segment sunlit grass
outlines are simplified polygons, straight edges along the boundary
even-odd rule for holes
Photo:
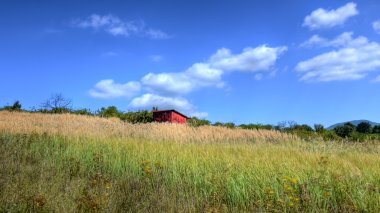
[[[0,211],[43,211],[72,212],[76,211],[147,212],[173,211],[200,212],[235,212],[239,211],[300,212],[380,212],[380,143],[351,144],[284,140],[293,137],[279,133],[264,133],[281,135],[277,138],[269,140],[243,140],[244,137],[252,137],[258,132],[253,132],[209,127],[200,131],[209,131],[209,135],[195,137],[197,129],[184,126],[176,126],[170,131],[183,131],[170,136],[169,126],[157,124],[137,127],[149,127],[151,131],[137,129],[132,131],[145,131],[145,135],[133,135],[131,130],[127,133],[101,131],[97,126],[101,123],[116,122],[115,129],[130,127],[117,121],[86,117],[73,117],[66,115],[55,115],[49,124],[40,129],[42,120],[46,121],[45,115],[18,115],[12,115],[24,117],[9,124],[3,122],[8,115],[0,114],[0,207]],[[65,129],[59,129],[66,118],[76,126],[84,125],[96,121],[95,132],[88,127],[84,130],[74,130],[65,123]],[[213,141],[215,132],[228,137],[221,137]],[[160,128],[161,133],[154,132],[153,128]],[[150,136],[152,132],[157,135],[158,139]],[[190,136],[194,136],[193,140],[185,138]],[[103,138],[100,133],[109,135]],[[70,131],[77,132],[70,136]]]

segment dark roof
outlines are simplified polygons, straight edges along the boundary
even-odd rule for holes
[[[158,112],[174,112],[188,119],[190,118],[185,115],[173,109],[169,109],[171,110],[154,110],[153,113]]]

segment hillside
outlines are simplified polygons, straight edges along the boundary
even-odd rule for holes
[[[306,141],[277,131],[231,129],[211,126],[195,127],[171,124],[128,124],[116,119],[108,119],[95,117],[63,114],[13,113],[1,111],[0,119],[0,212],[380,212],[379,192],[380,187],[378,167],[380,163],[380,143],[345,143]]]
[[[373,122],[368,120],[351,120],[353,121],[348,121],[335,124],[328,127],[327,129],[330,130],[334,129],[335,127],[344,125],[346,123],[351,123],[356,126],[360,123],[363,122],[367,122],[371,124],[372,126],[372,127],[376,125],[380,125],[380,123]]]

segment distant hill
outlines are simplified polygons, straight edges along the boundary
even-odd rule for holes
[[[340,123],[335,124],[327,128],[329,130],[331,130],[338,126],[341,126],[348,122],[351,123],[356,126],[360,123],[363,122],[367,122],[371,124],[372,126],[372,127],[376,125],[380,125],[380,123],[373,122],[368,120],[351,120],[353,121],[348,121]]]

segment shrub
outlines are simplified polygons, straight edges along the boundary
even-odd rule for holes
[[[200,119],[196,117],[193,117],[191,118],[186,122],[190,125],[195,127],[207,125],[210,125],[210,121],[209,121],[205,119]]]
[[[128,112],[120,115],[121,120],[126,121],[124,122],[135,123],[148,123],[153,121],[153,113],[149,111],[145,110],[141,110],[143,111],[133,112]]]
[[[256,124],[242,124],[238,126],[243,129],[257,129],[255,130],[264,129],[269,130],[273,129],[273,126],[272,125]]]
[[[329,131],[327,130],[323,132],[322,136],[324,141],[337,141],[342,139],[334,132],[336,131]]]
[[[120,117],[120,116],[122,113],[118,111],[117,107],[114,106],[110,106],[106,108],[103,107],[95,113],[99,116],[102,117]]]
[[[13,105],[9,106],[4,106],[3,110],[14,111],[21,111],[22,106],[19,101],[15,101]]]
[[[90,109],[78,109],[80,110],[75,110],[72,112],[73,114],[84,115],[93,115],[93,114]]]
[[[367,134],[372,133],[372,127],[370,123],[368,122],[362,122],[358,124],[356,128],[356,130],[357,132]]]
[[[314,124],[314,129],[317,133],[321,134],[325,132],[325,129],[323,125],[321,124]]]
[[[355,129],[355,127],[351,125],[348,125],[351,123],[347,123],[349,124],[346,124],[342,126],[335,127],[334,130],[337,135],[343,138],[346,138],[351,136]]]
[[[376,133],[374,134],[380,133],[380,125],[377,125],[373,127],[372,133]]]

